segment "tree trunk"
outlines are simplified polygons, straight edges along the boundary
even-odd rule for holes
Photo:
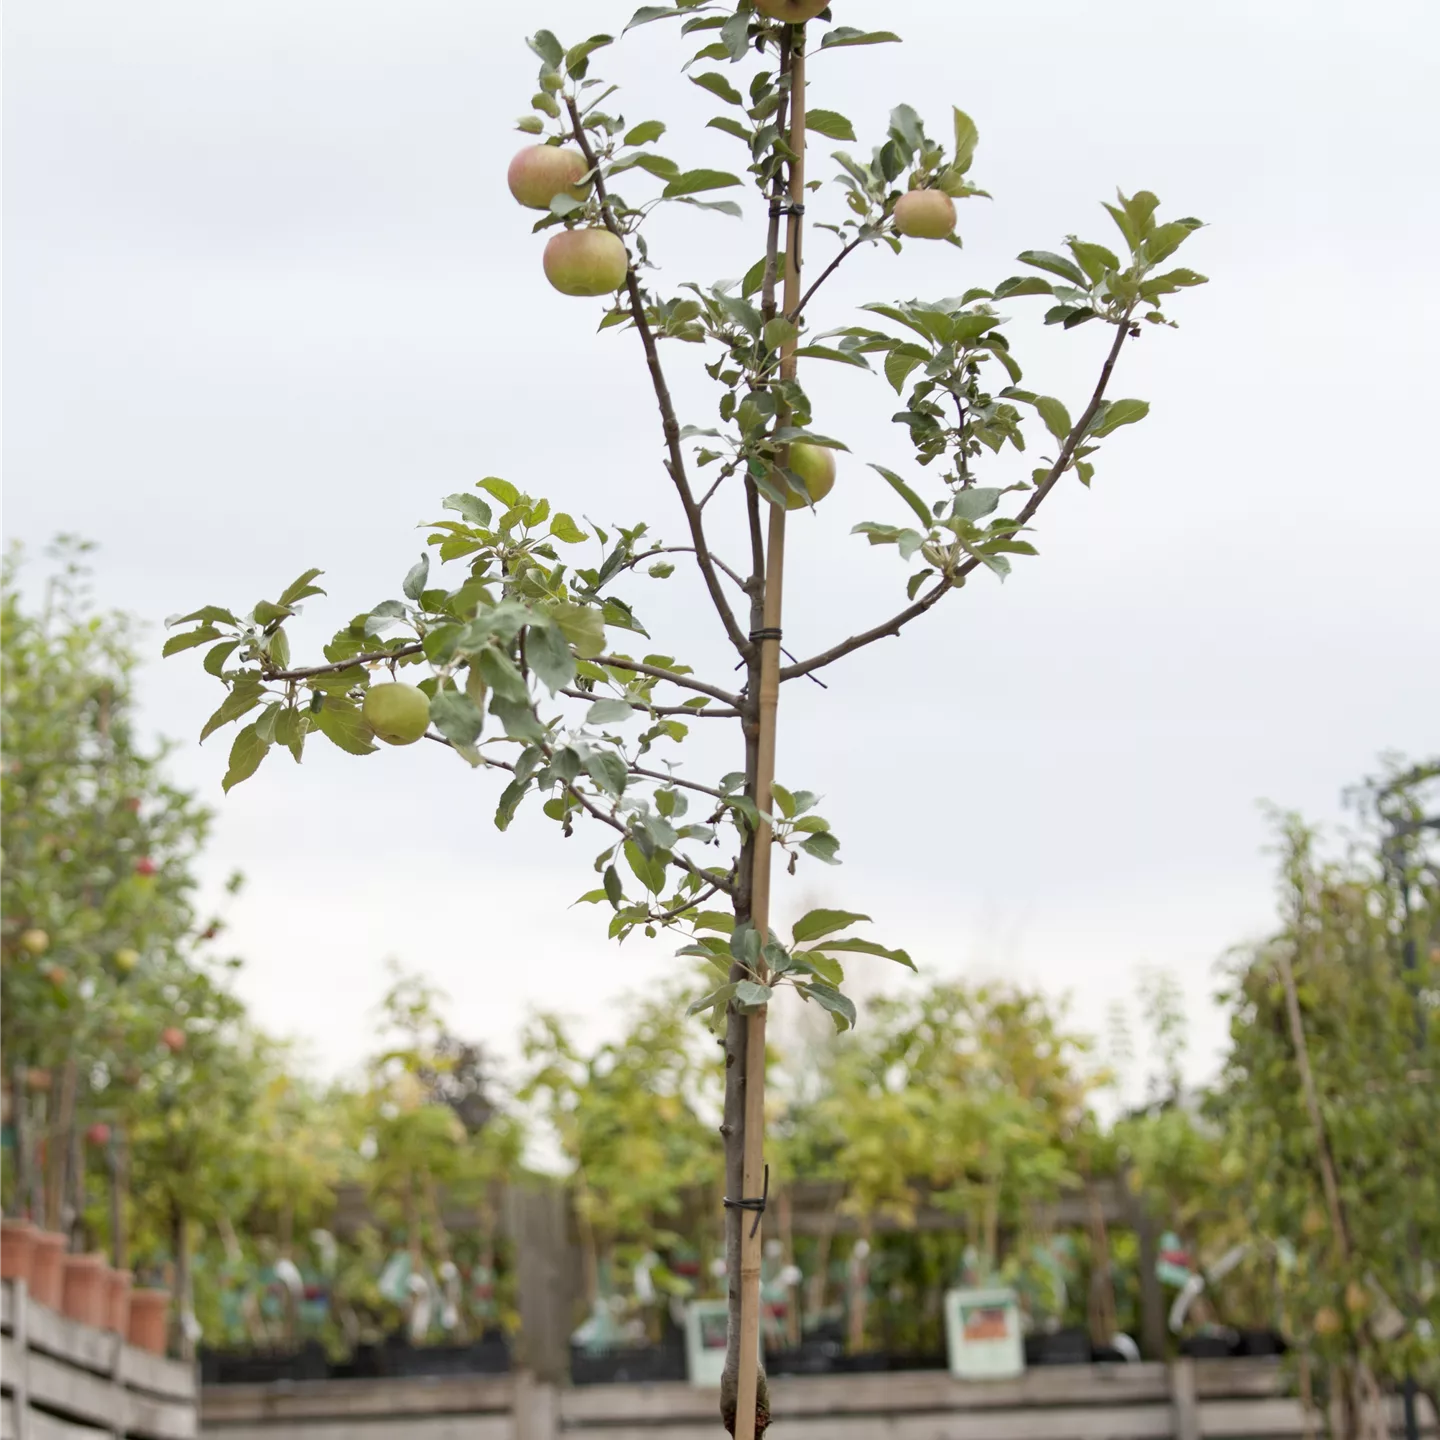
[[[859,1354],[864,1348],[867,1317],[870,1228],[868,1221],[863,1225],[850,1263],[847,1347],[850,1354]]]
[[[759,534],[759,498],[752,481],[746,480],[752,536],[752,649],[746,689],[747,794],[760,814],[749,856],[749,890],[736,896],[737,927],[748,919],[762,948],[769,940],[772,838],[769,820],[774,777],[784,570],[785,506],[770,503],[766,541],[762,547]],[[769,1424],[768,1388],[759,1361],[762,1236],[758,1215],[732,1207],[727,1235],[727,1273],[730,1291],[729,1341],[721,1394],[721,1416],[735,1440],[759,1440]],[[727,1194],[732,1199],[760,1200],[765,1186],[764,1148],[765,1006],[742,1017],[732,1007],[727,1032],[725,1129]],[[783,303],[786,314],[799,307],[804,190],[805,113],[803,29],[788,26],[781,48],[781,74],[790,80],[788,195]],[[762,308],[767,319],[774,315],[781,206],[772,204]],[[781,346],[781,380],[796,376],[795,341]],[[762,957],[753,976],[732,969],[733,978],[765,980],[767,971]],[[788,417],[782,406],[776,420],[783,425]],[[775,122],[783,131],[786,117],[780,113]],[[777,178],[774,200],[782,198]]]
[[[31,1196],[32,1174],[29,1139],[28,1111],[28,1067],[17,1062],[11,1069],[11,1119],[14,1147],[14,1184],[13,1207],[15,1215],[21,1218],[31,1218],[32,1206]]]
[[[109,1206],[112,1265],[117,1270],[128,1269],[128,1239],[124,1204],[127,1187],[128,1160],[122,1131],[118,1125],[112,1131],[108,1149],[110,1184]]]
[[[1102,1208],[1092,1182],[1087,1179],[1086,1190],[1089,1210],[1091,1245],[1091,1265],[1088,1314],[1091,1339],[1094,1345],[1109,1345],[1118,1328],[1108,1232]]]
[[[293,1263],[293,1243],[294,1211],[293,1204],[288,1198],[282,1205],[278,1219],[278,1246],[279,1258]],[[292,1346],[297,1342],[299,1326],[299,1298],[290,1284],[286,1283],[284,1287],[284,1336],[286,1344]]]
[[[45,1205],[45,1228],[58,1232],[62,1226],[65,1196],[65,1175],[69,1154],[69,1138],[74,1119],[78,1081],[78,1062],[72,1056],[63,1067],[58,1105],[48,1136]]]
[[[188,1361],[194,1359],[194,1349],[187,1321],[191,1315],[189,1241],[187,1220],[178,1204],[172,1203],[172,1244],[174,1256],[173,1279],[174,1338],[173,1349],[181,1359]]]
[[[787,1270],[793,1269],[795,1262],[793,1219],[793,1206],[791,1190],[788,1185],[781,1193],[778,1200],[780,1236],[782,1248],[781,1258],[782,1264]],[[792,1348],[799,1346],[801,1335],[801,1293],[798,1284],[787,1283],[785,1287],[786,1301],[786,1342]]]

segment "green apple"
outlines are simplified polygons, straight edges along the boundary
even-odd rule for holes
[[[590,227],[564,230],[552,237],[545,249],[543,260],[544,271],[552,286],[565,295],[585,297],[603,296],[612,293],[624,284],[629,265],[629,257],[624,243],[606,228]]]
[[[584,200],[589,187],[580,183],[588,168],[583,156],[577,150],[548,145],[536,145],[524,149],[515,155],[508,168],[507,181],[513,197],[524,207],[548,211],[556,194],[566,194],[577,200]]]
[[[394,681],[370,686],[366,694],[362,711],[363,717],[378,739],[393,745],[404,745],[416,742],[425,734],[429,724],[429,701],[424,692],[411,685]]]
[[[766,16],[790,23],[803,23],[818,16],[831,2],[831,0],[756,0],[757,9]]]
[[[32,955],[37,956],[43,954],[49,945],[49,936],[45,930],[37,928],[25,930],[20,937],[20,943],[23,948]]]
[[[808,503],[817,503],[828,495],[833,487],[836,476],[836,463],[833,449],[797,441],[789,447],[789,469],[802,480],[808,495]],[[807,506],[806,498],[792,492],[787,496],[787,509],[798,509]]]
[[[126,947],[118,950],[114,953],[113,959],[116,970],[123,975],[127,975],[133,972],[139,963],[140,955],[135,949]]]
[[[954,203],[950,196],[938,189],[910,190],[897,201],[894,211],[895,226],[899,233],[912,238],[941,239],[949,237],[954,231],[957,217]]]

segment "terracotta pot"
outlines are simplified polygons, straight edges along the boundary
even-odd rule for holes
[[[67,1317],[82,1324],[100,1327],[105,1317],[106,1288],[104,1281],[104,1260],[99,1254],[68,1254],[63,1257],[63,1285],[62,1310]]]
[[[127,1334],[130,1309],[130,1299],[133,1276],[131,1271],[106,1268],[106,1302],[104,1327],[123,1336]]]
[[[39,1230],[33,1235],[30,1262],[30,1291],[36,1302],[59,1311],[63,1295],[63,1273],[62,1264],[67,1242],[65,1235]]]
[[[6,1217],[0,1224],[0,1278],[29,1281],[34,1238],[36,1234],[36,1227],[28,1221]]]
[[[170,1298],[169,1291],[145,1288],[133,1288],[130,1292],[130,1302],[127,1335],[129,1344],[157,1355],[164,1355],[166,1348],[167,1315]]]

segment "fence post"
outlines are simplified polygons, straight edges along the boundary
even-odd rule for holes
[[[574,1323],[576,1263],[569,1237],[567,1197],[560,1185],[508,1189],[505,1200],[506,1225],[515,1247],[521,1326],[517,1344],[519,1367],[544,1384],[561,1386],[569,1381],[570,1338]]]
[[[1169,1365],[1170,1388],[1175,1440],[1202,1440],[1199,1419],[1195,1361],[1189,1357],[1180,1357]]]
[[[555,1386],[536,1380],[529,1372],[523,1371],[516,1375],[514,1397],[514,1415],[516,1440],[558,1440],[558,1392]]]
[[[15,1440],[30,1440],[30,1430],[28,1391],[29,1367],[28,1314],[28,1284],[23,1278],[11,1281],[13,1366],[15,1373],[7,1377],[10,1383]]]

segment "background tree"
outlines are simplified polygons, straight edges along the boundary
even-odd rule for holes
[[[807,132],[851,141],[851,121],[808,102],[807,66],[839,63],[846,49],[899,38],[839,24],[815,37],[804,25],[824,8],[810,0],[644,6],[630,23],[668,22],[701,43],[692,77],[723,109],[710,126],[734,138],[738,163],[761,195],[762,234],[736,253],[741,282],[663,290],[649,264],[655,217],[672,203],[739,213],[713,193],[745,183],[731,171],[687,167],[654,149],[666,130],[659,120],[626,121],[591,68],[609,33],[567,46],[546,30],[531,39],[541,73],[522,131],[544,139],[511,165],[511,192],[544,214],[546,278],[567,295],[612,296],[601,324],[635,332],[661,420],[661,473],[683,516],[682,544],[653,541],[648,523],[589,526],[499,477],[444,502],[453,516],[430,527],[440,561],[464,561],[464,577],[432,581],[428,555],[405,576],[402,599],[386,599],[338,632],[319,663],[294,665],[285,622],[316,589],[314,569],[244,616],[213,604],[191,613],[167,650],[206,646],[206,665],[228,692],[201,735],[251,716],[233,742],[225,788],[249,777],[277,743],[299,758],[311,731],[356,754],[430,735],[475,767],[506,772],[496,818],[502,830],[532,791],[567,836],[585,819],[609,831],[591,901],[611,907],[611,935],[681,926],[715,959],[722,981],[701,1004],[726,1024],[726,1181],[732,1329],[721,1411],[731,1433],[748,1440],[769,1421],[763,1381],[752,1368],[759,1327],[760,1236],[743,1207],[762,1203],[766,1004],[786,985],[851,1026],[856,1010],[841,988],[843,953],[909,957],[846,933],[865,916],[825,910],[802,918],[787,944],[770,931],[772,859],[791,869],[802,853],[832,863],[840,846],[808,790],[774,784],[778,689],[902,630],[983,569],[1005,576],[1041,506],[1068,473],[1089,485],[1099,443],[1148,407],[1107,394],[1122,349],[1148,322],[1165,325],[1164,298],[1204,277],[1165,264],[1200,222],[1158,220],[1156,196],[1142,191],[1108,207],[1126,254],[1071,237],[1068,255],[1033,250],[1020,257],[1037,273],[969,287],[953,298],[866,306],[866,324],[816,331],[820,289],[847,257],[868,244],[954,238],[955,202],[982,193],[969,180],[978,131],[963,111],[953,112],[953,140],[935,140],[912,107],[900,105],[867,163],[840,152],[828,211],[805,165]],[[880,465],[894,513],[858,526],[871,544],[896,547],[908,603],[873,626],[782,666],[782,589],[787,512],[822,500],[834,482],[835,426],[811,427],[816,405],[797,377],[800,358],[881,370],[904,404],[897,418],[913,452],[905,473]],[[1025,389],[998,306],[1033,294],[1048,297],[1047,322],[1075,329],[1094,319],[1109,335],[1094,388],[1074,419],[1063,401]],[[672,574],[674,554],[694,566],[732,656],[711,680],[678,655],[701,637],[633,656],[609,641],[650,635],[636,608],[637,584]],[[690,341],[717,388],[716,425],[681,421],[660,352]],[[736,768],[706,781],[681,773],[674,750],[700,722],[734,724]],[[1028,411],[1049,435],[1042,464],[979,483],[982,460],[1025,448]],[[810,215],[839,242],[812,284],[802,284],[804,220]]]
[[[1409,832],[1398,868],[1373,839],[1332,860],[1321,856],[1315,833],[1288,816],[1282,821],[1283,925],[1270,939],[1236,954],[1229,991],[1232,1048],[1214,1107],[1226,1131],[1228,1169],[1252,1231],[1285,1248],[1276,1276],[1287,1327],[1320,1391],[1336,1399],[1345,1436],[1387,1434],[1377,1382],[1417,1378],[1435,1395],[1440,1367],[1440,1289],[1426,1260],[1440,1250],[1440,1041],[1436,1023],[1440,899],[1435,846],[1420,827]],[[1399,814],[1423,817],[1429,768],[1421,767],[1399,789]]]

